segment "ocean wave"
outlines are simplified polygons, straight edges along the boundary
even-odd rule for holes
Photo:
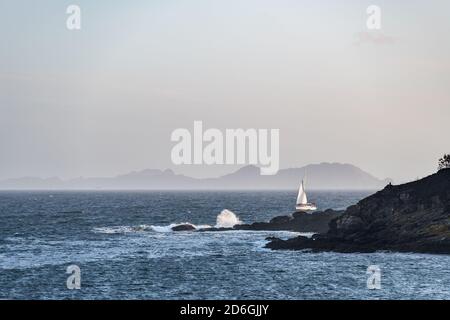
[[[197,230],[208,228],[212,227],[209,225],[197,225],[187,222],[183,223],[174,223],[169,225],[163,226],[159,226],[151,225],[150,227],[152,231],[159,232],[173,232],[173,228],[178,226],[185,225],[190,225],[196,229]]]
[[[97,227],[93,228],[94,233],[111,234],[124,234],[128,233],[149,232],[155,232],[164,233],[173,232],[173,228],[178,226],[185,225],[191,225],[197,230],[206,229],[212,227],[209,225],[196,225],[189,223],[171,223],[173,224],[159,226],[157,225],[150,225],[128,226],[123,226],[101,227]]]
[[[129,226],[117,226],[113,227],[97,227],[92,230],[96,233],[110,234],[114,234],[127,233],[134,232],[133,227]]]
[[[235,213],[227,209],[225,209],[217,216],[216,221],[216,227],[219,228],[231,228],[235,226],[236,225],[242,224],[242,222],[237,216]]]
[[[130,233],[151,231],[164,233],[167,232],[172,232],[174,227],[185,225],[189,225],[193,227],[197,230],[199,230],[211,228],[211,226],[206,224],[200,225],[196,225],[189,222],[182,223],[173,223],[165,226],[151,225],[127,226],[98,227],[94,228],[93,231],[97,233],[110,234],[121,234]],[[216,228],[231,228],[238,224],[242,224],[242,221],[238,218],[236,214],[229,210],[223,209],[216,219]]]

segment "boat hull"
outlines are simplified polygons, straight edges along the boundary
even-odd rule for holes
[[[311,212],[317,210],[317,206],[315,204],[311,203],[306,203],[308,204],[301,204],[296,206],[296,212],[302,212],[313,213]]]

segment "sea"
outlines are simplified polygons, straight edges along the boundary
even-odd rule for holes
[[[90,191],[29,191],[0,192],[0,299],[232,299],[450,299],[450,256],[425,254],[382,252],[369,254],[313,253],[305,251],[274,251],[264,248],[267,237],[274,236],[288,239],[299,234],[291,232],[251,231],[203,232],[173,232],[170,227],[183,223],[192,223],[198,228],[269,220],[274,216],[292,214],[296,195],[294,191]],[[318,204],[320,210],[329,208],[340,209],[356,203],[372,192],[366,191],[310,191],[309,198]],[[373,281],[373,267],[378,271],[376,288],[367,285]],[[73,287],[75,274],[79,280],[79,289]]]

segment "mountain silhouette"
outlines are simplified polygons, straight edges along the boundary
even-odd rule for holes
[[[318,164],[312,164],[299,168],[282,169],[274,176],[262,176],[258,167],[250,165],[243,167],[232,173],[215,178],[199,179],[177,174],[170,170],[147,169],[113,177],[99,178],[80,178],[68,180],[63,180],[55,177],[44,179],[32,177],[27,177],[0,181],[0,189],[5,190],[36,190],[56,189],[81,190],[93,189],[116,190],[214,190],[267,189],[297,189],[300,182],[305,176],[308,190],[361,190],[365,189],[374,190],[380,189],[392,181],[388,179],[379,179],[355,166],[350,164],[332,163],[322,163]]]

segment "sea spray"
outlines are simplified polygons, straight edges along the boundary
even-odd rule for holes
[[[124,226],[102,227],[97,227],[92,230],[96,233],[111,234],[120,234],[152,231],[161,233],[165,233],[175,231],[186,231],[184,230],[174,230],[174,228],[188,225],[193,227],[195,230],[208,229],[212,227],[206,224],[196,225],[189,222],[183,223],[173,223],[164,226],[152,225]],[[231,228],[239,224],[243,223],[232,211],[225,209],[216,217],[216,228]]]
[[[231,228],[236,225],[238,224],[242,224],[242,220],[241,222],[238,217],[231,211],[226,209],[225,209],[217,216],[216,221],[216,227],[219,228]]]

